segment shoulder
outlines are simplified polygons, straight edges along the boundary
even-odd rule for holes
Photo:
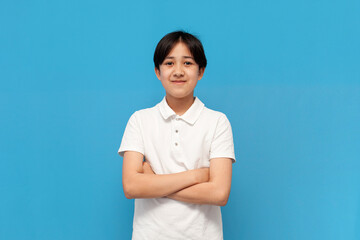
[[[155,105],[155,106],[148,108],[138,110],[134,112],[131,116],[131,118],[135,118],[140,119],[146,118],[157,114],[158,112],[158,105]]]
[[[147,126],[147,123],[152,122],[157,119],[158,119],[159,115],[158,105],[155,105],[155,106],[148,108],[138,110],[134,112],[133,113],[130,117],[129,122],[131,122],[140,126],[146,124]]]
[[[231,125],[225,113],[207,108],[208,107],[204,107],[201,113],[201,115],[199,119],[196,124],[196,125],[201,127],[202,128],[206,128],[209,133],[213,133],[222,129],[232,128],[231,127]]]
[[[219,122],[229,121],[225,113],[218,111],[210,109],[206,107],[204,107],[203,111],[203,115],[206,119],[218,122],[221,121]]]

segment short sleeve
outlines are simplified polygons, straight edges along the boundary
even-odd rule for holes
[[[231,158],[233,162],[235,162],[235,158],[234,147],[232,129],[230,123],[225,114],[222,114],[219,118],[217,124],[213,139],[211,143],[210,152],[210,159],[217,158]]]
[[[144,149],[143,138],[142,138],[140,126],[138,117],[138,112],[135,112],[130,118],[125,129],[125,130],[121,143],[120,147],[118,151],[119,155],[123,157],[126,150],[127,151],[135,151],[143,154],[144,156]]]

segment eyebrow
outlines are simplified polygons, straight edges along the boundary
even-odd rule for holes
[[[175,57],[169,56],[164,59],[175,59]],[[193,57],[189,56],[183,56],[183,58],[187,58],[194,59]]]

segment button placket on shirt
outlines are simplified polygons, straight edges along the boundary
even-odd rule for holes
[[[173,137],[174,135],[173,140],[173,145],[175,148],[175,149],[179,150],[180,144],[179,132],[180,122],[181,122],[179,117],[177,116],[176,116],[173,121],[173,130],[174,132]]]

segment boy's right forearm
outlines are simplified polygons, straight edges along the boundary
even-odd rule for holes
[[[127,178],[123,183],[126,198],[157,198],[164,197],[188,187],[209,180],[206,176],[206,169],[195,169],[193,170],[171,174],[164,174],[158,175],[152,174],[136,173],[129,176]]]

